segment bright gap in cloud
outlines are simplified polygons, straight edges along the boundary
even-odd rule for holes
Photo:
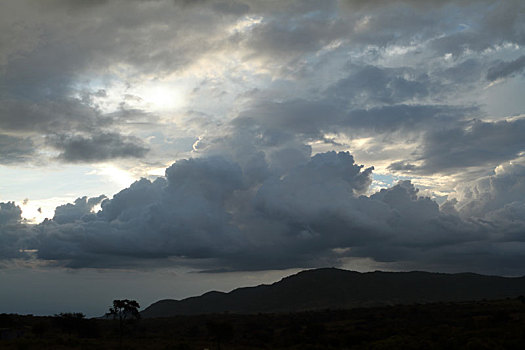
[[[46,217],[51,218],[53,215],[54,209],[46,208],[45,213],[43,207],[40,203],[31,201],[27,203],[16,203],[21,207],[22,211],[22,217],[30,223],[33,224],[37,224],[43,221]]]
[[[137,90],[137,94],[142,100],[148,109],[159,111],[174,110],[183,107],[185,103],[184,95],[181,89],[169,84],[160,84],[150,83],[139,87]]]
[[[32,198],[24,200],[16,200],[15,202],[22,210],[22,216],[29,224],[37,224],[41,222],[46,218],[53,218],[56,207],[68,203],[72,203],[77,198],[87,193],[88,197],[99,195],[103,193],[110,196],[116,191],[129,187],[129,186],[138,179],[132,173],[109,164],[96,165],[94,169],[84,173],[86,175],[96,175],[98,184],[107,183],[107,185],[100,188],[100,191],[81,191],[77,193],[69,184],[62,184],[62,188],[66,188],[70,191],[66,196],[54,197],[50,197]],[[93,213],[101,209],[100,205],[93,207]],[[80,180],[82,172],[73,174]]]
[[[239,20],[233,25],[229,28],[230,35],[231,34],[238,33],[242,33],[250,30],[254,27],[261,23],[263,21],[263,17],[261,16],[245,16]]]
[[[147,174],[150,176],[164,176],[165,174],[166,168],[170,166],[168,164],[168,166],[157,168],[153,168],[147,171]],[[173,161],[172,163],[174,163]]]
[[[78,89],[96,92],[91,97],[100,109],[105,113],[109,113],[117,111],[122,108],[129,109],[139,109],[148,112],[164,112],[177,110],[183,108],[188,102],[188,98],[184,86],[192,85],[182,79],[159,80],[147,79],[136,82],[128,82],[118,77],[112,77],[111,81],[103,81],[103,79],[92,78],[87,84],[79,84]]]
[[[122,169],[118,168],[113,165],[109,164],[96,165],[94,170],[88,173],[88,175],[97,175],[105,177],[116,184],[121,188],[125,188],[132,184],[132,183],[136,181],[135,177],[129,172]]]
[[[72,196],[56,197],[41,199],[27,199],[21,202],[15,201],[16,204],[20,206],[22,212],[21,216],[30,224],[36,224],[41,223],[44,219],[48,218],[49,219],[53,218],[56,207],[63,204],[72,202],[78,197]]]

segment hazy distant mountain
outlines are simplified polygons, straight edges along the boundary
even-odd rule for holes
[[[161,300],[151,305],[142,312],[142,317],[163,317],[181,315],[232,312],[237,313],[286,312],[325,309],[336,309],[380,305],[487,299],[493,299],[525,295],[525,277],[513,278],[480,275],[471,273],[449,274],[421,272],[377,272],[361,273],[333,268],[325,268],[313,270],[306,270],[290,276],[270,285],[264,285],[236,289],[228,293],[213,291],[202,295],[181,300]]]

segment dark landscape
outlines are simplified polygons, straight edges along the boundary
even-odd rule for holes
[[[487,276],[470,273],[451,274],[420,272],[377,272],[362,273],[332,268],[307,270],[285,278],[275,284],[235,289],[229,293],[225,293],[213,291],[198,297],[188,298],[180,301],[172,300],[162,300],[148,307],[141,313],[143,317],[162,317],[211,313],[249,313],[292,312],[331,309],[344,309],[349,308],[450,301],[463,301],[487,299],[498,299],[525,295],[525,278],[508,278],[493,276]]]
[[[212,292],[180,301],[166,300],[157,302],[142,311],[142,317],[127,317],[120,326],[119,320],[108,317],[87,319],[80,313],[64,313],[48,317],[41,316],[6,314],[0,314],[0,349],[303,349],[522,349],[525,341],[525,279],[488,276],[467,273],[461,274],[442,274],[422,272],[393,273],[389,272],[360,273],[330,268],[304,271],[273,284],[235,290],[229,293]]]

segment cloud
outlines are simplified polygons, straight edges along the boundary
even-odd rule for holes
[[[254,59],[266,58],[268,61],[272,58],[277,59],[277,63],[284,63],[285,65],[304,54],[315,52],[331,42],[352,32],[351,23],[338,19],[327,21],[323,14],[316,15],[302,9],[294,14],[295,20],[295,25],[290,26],[288,22],[283,20],[289,14],[285,13],[280,14],[273,12],[271,17],[267,17],[265,21],[251,30],[239,36],[238,40],[252,53]]]
[[[22,250],[27,243],[26,241],[30,236],[30,230],[22,223],[22,219],[21,215],[23,210],[13,202],[0,202],[0,261],[10,259],[22,258],[26,256]]]
[[[337,265],[353,257],[366,257],[398,267],[456,271],[460,268],[482,272],[505,271],[515,273],[520,271],[519,257],[522,250],[511,248],[510,242],[521,241],[525,229],[523,195],[523,165],[519,163],[500,167],[495,175],[457,189],[457,200],[448,202],[440,208],[436,202],[419,194],[418,189],[408,180],[368,196],[373,169],[357,165],[349,152],[328,152],[306,157],[274,151],[262,152],[259,159],[251,152],[244,154],[236,147],[233,139],[228,139],[221,152],[223,156],[212,155],[178,161],[166,170],[166,176],[153,181],[141,179],[109,199],[104,196],[79,198],[73,203],[57,207],[53,218],[35,226],[25,225],[21,219],[21,210],[12,203],[3,203],[0,209],[1,239],[3,243],[1,254],[3,259],[35,258],[39,261],[74,268],[109,268],[150,267],[176,264],[206,270],[256,270]],[[279,157],[297,160],[287,167],[276,161]],[[291,144],[279,144],[282,150],[292,150]],[[92,208],[100,204],[101,210],[95,213]]]
[[[281,181],[273,175],[258,183],[250,183],[249,172],[240,168],[238,164],[219,157],[211,157],[178,161],[166,170],[166,177],[152,182],[143,178],[109,200],[102,197],[77,199],[74,203],[57,207],[54,218],[35,227],[35,240],[29,249],[36,249],[39,259],[57,261],[72,267],[114,267],[122,264],[134,266],[146,259],[168,264],[170,257],[181,259],[190,265],[194,259],[211,268],[210,260],[227,269],[262,269],[268,264],[277,267],[294,266],[306,262],[306,251],[315,252],[311,243],[294,253],[294,241],[300,237],[307,239],[308,223],[296,222],[305,210],[313,214],[311,225],[327,225],[326,219],[318,215],[324,210],[329,212],[338,211],[337,203],[344,203],[347,197],[351,199],[366,190],[370,182],[371,169],[362,170],[348,153],[331,153],[314,156],[304,165],[298,166]],[[95,214],[90,210],[101,200],[102,210]],[[282,244],[286,245],[275,256],[274,262],[272,250]],[[340,197],[331,204],[331,194],[336,194]],[[330,188],[330,182],[334,182],[335,190]]]
[[[374,131],[378,133],[386,133],[398,131],[408,132],[413,131],[417,133],[428,129],[432,129],[439,124],[444,125],[455,123],[455,121],[460,120],[471,110],[468,108],[457,108],[452,106],[424,105],[396,105],[373,108],[365,110],[355,110],[350,112],[348,118],[343,121],[343,125],[350,127],[355,127],[365,131]]]
[[[469,85],[472,84],[478,84],[482,78],[485,68],[486,63],[481,60],[474,58],[469,58],[463,61],[460,61],[449,67],[444,67],[442,71],[439,71],[434,74],[441,76],[453,84],[443,84],[443,89],[450,90],[453,86],[455,91],[467,88],[469,88],[468,85],[475,89],[477,85]]]
[[[522,136],[525,131],[525,118],[514,119],[491,122],[476,120],[450,128],[428,132],[423,142],[423,147],[421,157],[424,161],[421,171],[428,173],[452,171],[469,167],[497,165],[503,161],[514,159],[525,150],[525,142]]]
[[[523,211],[522,165],[504,168],[482,191],[482,181],[477,184],[476,190],[467,187],[463,193],[477,193],[476,198],[465,195],[450,206],[458,209],[443,210],[430,198],[421,196],[411,181],[404,181],[371,195],[366,195],[371,182],[372,169],[355,164],[353,157],[347,152],[329,152],[315,155],[305,162],[287,169],[274,167],[267,176],[256,181],[248,176],[250,163],[240,166],[237,162],[214,156],[178,161],[166,170],[166,176],[153,181],[142,179],[108,199],[104,196],[78,199],[73,203],[57,207],[54,218],[32,227],[20,224],[20,209],[11,203],[3,204],[1,220],[3,227],[10,225],[15,228],[0,235],[5,244],[2,253],[3,259],[22,258],[29,250],[40,261],[76,268],[113,268],[168,265],[188,265],[203,270],[250,270],[337,265],[352,257],[367,257],[377,261],[424,268],[456,269],[460,266],[470,269],[477,269],[478,255],[483,253],[494,269],[501,267],[518,271],[521,267],[509,263],[510,259],[501,259],[502,250],[517,257],[521,251],[511,252],[504,243],[518,239],[525,228],[525,222],[520,217]],[[457,253],[458,246],[466,247],[463,261]],[[101,203],[101,211],[94,213],[93,207]],[[482,205],[484,209],[476,209],[475,205]]]
[[[56,0],[45,6],[8,0],[1,22],[2,42],[9,43],[0,48],[1,76],[0,133],[27,138],[39,148],[42,136],[119,133],[147,137],[137,125],[128,122],[123,113],[104,113],[103,108],[108,101],[117,98],[109,92],[116,82],[131,86],[144,80],[153,81],[170,76],[202,76],[208,68],[217,74],[217,80],[234,99],[249,89],[265,91],[251,99],[248,108],[210,102],[220,119],[236,118],[238,114],[257,119],[256,123],[288,127],[287,132],[300,132],[310,138],[324,139],[324,133],[345,128],[366,128],[380,131],[396,129],[403,109],[415,108],[406,120],[420,126],[432,112],[416,111],[415,107],[432,109],[451,97],[471,91],[467,81],[473,84],[505,43],[521,43],[523,39],[519,1],[510,1],[487,6],[491,1],[478,2],[396,1],[328,1],[318,2],[288,1],[277,4],[254,1],[120,1],[70,2]],[[147,111],[138,111],[142,122],[156,124],[160,118]],[[197,112],[211,96],[201,93],[192,107]],[[495,51],[484,56],[469,55],[467,49]],[[153,132],[166,133],[162,124],[151,126]],[[454,60],[443,61],[441,56],[455,52]],[[95,98],[83,98],[103,90],[108,92]],[[150,151],[150,157],[167,157]],[[381,109],[392,117],[379,116]],[[282,121],[273,120],[279,115],[285,115]],[[180,129],[190,129],[179,122]]]
[[[5,164],[20,163],[26,161],[32,157],[35,151],[33,142],[28,138],[22,138],[8,135],[0,134],[0,164]]]
[[[246,14],[250,11],[250,5],[242,2],[233,1],[227,2],[229,1],[222,1],[218,2],[213,2],[212,6],[214,10],[220,13],[228,14],[238,16]]]
[[[502,164],[496,168],[495,174],[461,184],[458,188],[457,203],[455,205],[461,215],[465,217],[484,217],[488,216],[494,219],[499,218],[506,218],[506,220],[516,222],[524,222],[524,217],[521,216],[525,202],[522,195],[525,191],[525,165],[522,160],[518,160]]]
[[[0,225],[5,226],[19,223],[21,220],[21,211],[20,207],[13,202],[8,202],[6,203],[0,203]]]
[[[373,167],[362,170],[363,166],[356,165],[352,156],[348,153],[340,153],[330,152],[313,156],[309,162],[295,168],[283,177],[270,179],[263,183],[256,196],[256,205],[262,212],[269,212],[273,215],[293,215],[296,220],[318,214],[324,210],[333,211],[343,202],[350,198],[366,192],[371,183],[371,175]]]
[[[522,2],[518,0],[513,1],[494,3],[494,6],[486,7],[486,11],[482,11],[482,17],[474,23],[458,23],[458,28],[447,35],[433,39],[430,45],[433,49],[442,54],[450,53],[457,56],[464,55],[470,51],[479,52],[494,49],[506,43],[514,43],[521,46],[525,41],[525,33],[522,26],[523,20],[523,10],[524,6]],[[475,2],[470,2],[471,6],[484,6]],[[474,10],[467,5],[465,11]]]
[[[371,106],[379,104],[398,104],[409,101],[413,99],[426,97],[429,93],[429,77],[408,69],[394,69],[382,68],[375,66],[366,66],[357,68],[354,73],[347,76],[339,81],[327,91],[328,94],[360,106]]]
[[[60,135],[49,137],[48,144],[61,151],[59,158],[67,162],[97,162],[117,158],[143,158],[149,149],[143,145],[141,140],[132,136],[124,136],[114,133],[104,133],[86,137],[79,135]]]
[[[84,197],[76,199],[74,203],[70,203],[56,207],[54,216],[52,220],[60,224],[72,223],[83,218],[88,217],[93,214],[92,210],[96,205],[101,203],[107,197],[104,195],[100,195],[102,196],[90,198]]]
[[[459,107],[443,105],[432,105],[404,104],[373,107],[364,109],[358,108],[354,109],[345,107],[341,103],[328,99],[313,101],[296,99],[278,102],[260,100],[242,112],[238,118],[233,121],[233,125],[240,127],[247,125],[254,127],[259,127],[262,132],[272,132],[277,129],[283,134],[301,135],[305,140],[324,139],[325,133],[337,133],[360,137],[372,135],[389,135],[394,138],[398,132],[400,137],[406,138],[407,133],[416,135],[435,128],[455,125],[477,109],[470,107]]]
[[[398,171],[412,171],[417,169],[417,166],[413,164],[406,162],[402,161],[398,161],[390,164],[388,167],[389,170]]]
[[[40,147],[42,138],[52,135],[103,134],[114,134],[124,130],[128,133],[135,127],[127,118],[120,118],[123,113],[107,112],[108,103],[118,104],[124,98],[113,93],[96,94],[106,88],[113,88],[119,83],[129,86],[135,83],[164,76],[191,65],[202,55],[216,47],[215,38],[224,34],[230,21],[211,8],[205,10],[180,7],[172,1],[138,1],[128,2],[114,1],[78,2],[54,1],[47,5],[9,1],[4,4],[0,22],[1,40],[4,44],[0,49],[0,133],[27,138],[35,144],[35,148]],[[145,147],[138,146],[137,140],[120,136],[120,142],[114,137],[113,146],[117,147],[116,156],[142,156]],[[70,153],[71,145],[57,145],[70,148],[63,155],[66,160],[79,161],[92,159],[76,153]],[[117,66],[126,67],[133,72],[129,77],[118,73]],[[156,116],[145,112],[147,122],[156,122]],[[224,11],[233,11],[239,6],[224,8],[217,4]],[[89,139],[81,140],[76,140],[88,147]],[[109,154],[106,149],[101,158],[107,159]]]
[[[490,68],[487,72],[486,79],[490,81],[494,81],[500,79],[519,74],[525,69],[525,54],[515,60],[508,62],[502,62]]]
[[[61,224],[54,219],[44,222],[40,228],[42,233],[38,237],[38,257],[47,260],[63,260],[71,267],[110,267],[114,264],[123,264],[134,265],[142,259],[159,260],[175,257],[191,259],[219,258],[227,249],[240,249],[235,245],[229,246],[233,239],[241,240],[241,237],[230,237],[235,231],[231,224],[226,202],[232,195],[234,191],[242,187],[242,179],[239,167],[221,158],[181,160],[166,170],[166,179],[161,178],[153,182],[143,179],[117,194],[112,199],[101,202],[102,210],[95,215],[90,212],[82,216],[77,215],[87,211],[90,206],[85,204],[93,203],[101,198],[93,199],[80,198],[75,204],[61,207],[55,216],[63,220]]]
[[[38,103],[26,100],[16,100],[12,99],[4,100],[0,110],[0,128],[14,132],[35,132],[48,133],[55,132],[60,130],[65,131],[75,130],[82,131],[91,130],[109,125],[108,120],[103,120],[99,111],[92,106],[86,105],[77,99],[69,98],[67,99],[38,101]]]
[[[370,1],[364,0],[343,0],[340,2],[354,10],[379,8],[394,4],[396,5],[403,4],[423,9],[438,7],[437,8],[456,2],[451,0],[426,0],[422,1],[414,0],[396,0],[392,1],[386,0],[374,0]],[[461,5],[465,6],[474,2],[476,2],[472,0],[462,1]]]

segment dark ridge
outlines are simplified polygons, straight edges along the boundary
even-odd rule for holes
[[[513,278],[481,275],[472,273],[460,273],[456,274],[434,273],[416,271],[412,272],[373,272],[363,273],[333,268],[323,268],[312,270],[306,270],[290,276],[270,285],[239,288],[227,293],[212,291],[199,296],[180,300],[161,300],[151,305],[141,312],[143,317],[167,317],[179,315],[193,315],[230,312],[239,314],[289,312],[330,309],[345,309],[359,307],[437,302],[462,301],[489,299],[498,299],[525,295],[525,277]]]

